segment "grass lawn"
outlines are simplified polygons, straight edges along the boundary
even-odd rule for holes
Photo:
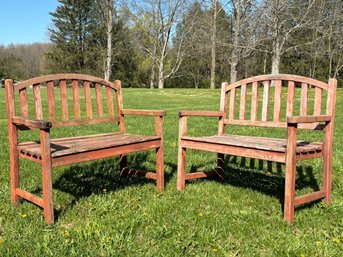
[[[219,90],[169,89],[163,90],[123,89],[124,108],[163,109],[167,111],[164,125],[165,165],[166,188],[164,193],[157,193],[153,181],[132,177],[125,179],[119,179],[118,157],[54,169],[54,195],[56,222],[51,227],[45,224],[42,210],[27,201],[13,209],[10,202],[8,139],[4,89],[0,89],[0,137],[1,141],[0,164],[0,256],[343,256],[343,90],[338,89],[333,156],[333,181],[332,204],[328,205],[318,202],[297,208],[294,225],[287,225],[283,220],[282,208],[284,180],[283,171],[275,164],[230,156],[226,157],[226,182],[207,179],[188,182],[184,192],[176,192],[178,110],[219,110]],[[321,160],[299,162],[297,169],[297,193],[303,193],[318,189],[321,185]],[[21,159],[21,184],[24,189],[41,194],[40,166]],[[187,170],[207,170],[215,167],[215,154],[189,150],[187,161]],[[193,118],[189,120],[189,135],[213,135],[217,129],[217,118]],[[88,127],[76,127],[52,131],[52,137],[58,137],[112,131],[109,125]],[[146,134],[153,132],[153,118],[127,117],[127,132]],[[150,151],[129,155],[129,166],[147,170],[154,169],[154,154]],[[233,128],[236,132],[259,135],[267,134],[277,137],[285,137],[286,130]],[[30,140],[37,138],[37,132],[21,132],[20,140]],[[320,140],[323,136],[317,132],[311,132],[310,136],[300,133],[305,136]]]

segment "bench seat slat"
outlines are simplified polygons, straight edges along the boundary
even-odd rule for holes
[[[51,152],[52,158],[64,156],[79,153],[102,149],[119,146],[121,146],[144,142],[152,141],[161,139],[157,136],[145,136],[135,135],[120,133],[110,133],[108,134],[97,135],[91,136],[77,137],[73,138],[73,137],[62,139],[51,139]],[[23,142],[18,145],[18,149],[21,153],[30,155],[39,158],[41,157],[40,142],[38,141],[31,142]]]
[[[287,142],[286,139],[269,138],[250,136],[232,135],[226,134],[221,136],[215,135],[217,136],[194,137],[186,136],[182,137],[182,140],[187,140],[199,142],[203,142],[217,144],[225,145],[242,147],[246,148],[264,150],[276,152],[280,152],[285,153],[286,151],[286,146]],[[316,142],[298,141],[296,149],[297,154],[304,153],[316,152],[320,152],[322,149],[322,143]]]

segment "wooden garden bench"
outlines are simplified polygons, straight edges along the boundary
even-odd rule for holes
[[[120,168],[121,174],[133,174],[156,180],[157,188],[163,192],[164,186],[164,156],[162,123],[165,111],[135,110],[123,109],[121,84],[118,80],[113,83],[96,77],[78,74],[54,74],[35,78],[14,84],[12,80],[5,80],[7,100],[8,126],[10,154],[10,165],[12,204],[18,204],[21,197],[43,208],[45,220],[48,224],[54,223],[54,215],[52,185],[52,171],[54,167],[94,160],[115,156],[120,156]],[[39,197],[20,188],[19,177],[19,157],[42,164],[42,184],[43,198]],[[118,123],[118,132],[81,136],[50,139],[50,129],[99,124],[104,123]],[[155,135],[151,136],[134,135],[125,133],[124,115],[142,115],[155,117]],[[144,172],[127,168],[127,154],[148,149],[156,149],[156,172]],[[18,142],[18,130],[38,129],[40,133],[40,140],[32,142]],[[29,91],[32,87],[34,106],[29,108]],[[84,91],[84,100],[81,99],[80,90]],[[95,96],[96,104],[92,103],[92,95]],[[47,94],[47,101],[40,95]],[[15,107],[15,102],[19,103],[19,108]],[[71,83],[71,90],[66,89]],[[83,108],[81,101],[85,103],[85,108]],[[106,96],[104,102],[102,92]],[[45,86],[47,90],[40,90]]]
[[[179,116],[179,141],[177,190],[184,190],[186,180],[207,177],[215,175],[223,176],[225,154],[285,163],[284,219],[290,223],[294,221],[294,207],[315,200],[324,198],[325,202],[330,202],[332,163],[332,145],[337,81],[333,79],[329,80],[328,84],[309,78],[292,75],[262,75],[238,81],[230,85],[226,82],[222,84],[220,112],[196,111],[180,111]],[[323,179],[321,191],[315,192],[300,196],[295,196],[296,162],[312,158],[323,158]],[[186,149],[192,149],[208,151],[218,153],[216,171],[186,173]],[[219,117],[218,135],[197,137],[187,135],[187,116]],[[232,125],[266,127],[287,129],[287,135],[284,139],[268,138],[227,134],[225,130],[228,125]],[[324,130],[324,142],[297,141],[298,129],[315,130]],[[287,99],[282,100],[282,87],[287,87]],[[314,90],[314,101],[309,101],[308,92]],[[299,96],[296,95],[295,87],[300,87]],[[249,109],[246,102],[251,99],[251,104]],[[282,105],[285,110],[285,115],[281,113]],[[296,109],[300,115],[294,114]],[[313,105],[313,112],[309,112]],[[258,93],[263,90],[263,95]],[[271,89],[275,92],[271,95]]]

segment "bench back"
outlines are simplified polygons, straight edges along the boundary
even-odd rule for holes
[[[222,85],[222,90],[220,106],[221,111],[224,112],[224,118],[219,125],[219,131],[224,131],[224,127],[229,124],[238,125],[259,126],[283,128],[287,127],[286,118],[290,116],[325,115],[332,115],[332,124],[334,119],[337,79],[330,79],[328,83],[305,77],[285,74],[278,75],[265,75],[257,76],[235,82],[229,85],[226,81]],[[317,122],[308,124],[300,124],[298,128],[309,129],[323,129],[324,127]],[[296,90],[297,86],[301,90]]]
[[[96,124],[112,122],[121,122],[120,110],[124,107],[122,105],[121,84],[118,80],[113,83],[93,76],[78,74],[55,74],[38,77],[13,84],[12,80],[6,80],[6,88],[8,108],[8,115],[34,119],[39,120],[47,120],[51,122],[53,128],[58,127],[73,126],[87,124]],[[15,102],[19,102],[19,107],[17,111],[15,107]],[[33,107],[29,106],[29,102],[34,102]],[[47,101],[43,101],[45,97],[44,98],[43,91],[46,96]],[[46,90],[40,90],[46,86]],[[32,90],[32,96],[28,93]],[[91,98],[95,99],[95,105]],[[79,94],[82,89],[83,94]],[[102,97],[104,92],[106,97]],[[71,90],[66,89],[70,86]],[[29,99],[30,96],[34,98]]]

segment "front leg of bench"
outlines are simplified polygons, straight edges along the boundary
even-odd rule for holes
[[[54,224],[54,210],[53,203],[52,180],[52,162],[51,158],[50,137],[50,130],[40,130],[41,150],[42,164],[41,162],[42,168],[42,178],[43,200],[43,204],[44,214],[45,220],[47,224]]]
[[[290,223],[294,223],[295,194],[295,188],[296,166],[296,156],[297,134],[297,124],[289,124],[287,129],[288,131],[287,144],[286,161],[285,184],[284,207],[284,220]]]

